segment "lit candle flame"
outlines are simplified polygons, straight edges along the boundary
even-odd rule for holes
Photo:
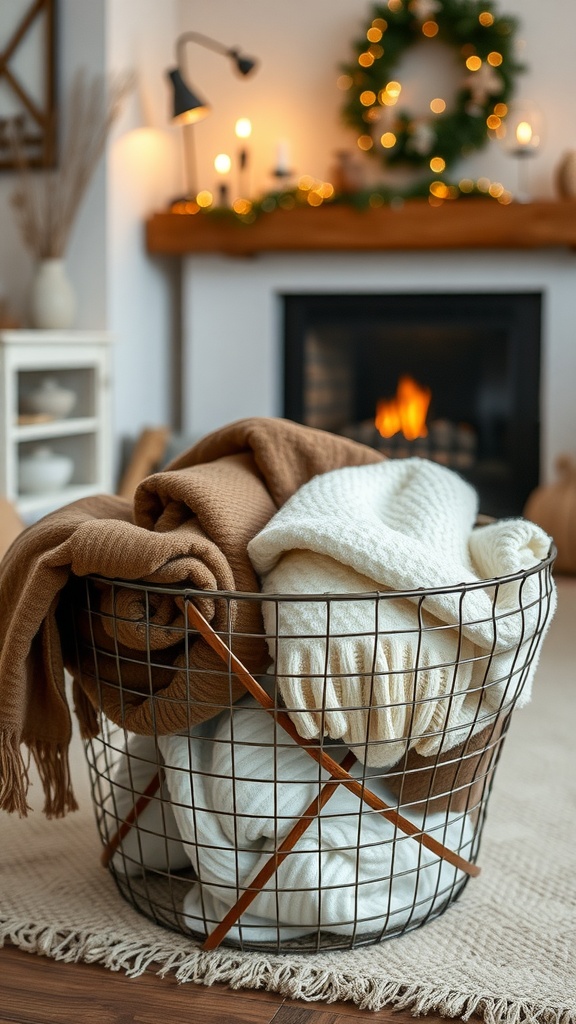
[[[230,171],[231,167],[231,159],[229,155],[224,153],[219,153],[215,158],[214,162],[214,166],[217,172],[224,175]]]
[[[235,133],[237,137],[242,139],[249,138],[251,134],[252,130],[252,126],[251,121],[247,118],[239,118],[236,122],[235,129]]]
[[[526,121],[520,121],[516,128],[516,138],[519,145],[526,146],[530,144],[533,136],[533,131],[531,125]]]

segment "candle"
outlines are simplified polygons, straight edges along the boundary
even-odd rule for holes
[[[284,176],[289,175],[291,171],[290,162],[290,154],[288,142],[285,140],[280,140],[277,144],[276,150],[275,173],[278,176]]]
[[[214,160],[214,166],[216,171],[224,178],[230,171],[232,162],[230,156],[224,153],[219,153]],[[223,207],[229,205],[229,193],[227,184],[223,180],[218,187],[219,206]]]

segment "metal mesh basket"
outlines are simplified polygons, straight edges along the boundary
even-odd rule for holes
[[[244,949],[291,950],[348,949],[400,935],[438,916],[459,896],[470,877],[480,873],[476,861],[493,777],[514,707],[526,698],[551,607],[553,554],[533,569],[486,582],[425,591],[308,595],[271,595],[194,591],[95,577],[76,579],[72,609],[74,644],[69,659],[77,697],[98,708],[97,735],[86,743],[95,812],[106,863],[122,895],[137,909],[161,925],[201,939],[208,950],[221,942]],[[264,602],[275,629],[263,635],[278,671],[256,674],[241,657],[255,638],[236,629],[242,602]],[[301,651],[315,650],[316,657],[292,678],[282,657],[295,641]],[[309,634],[289,632],[295,613],[316,624]],[[366,629],[352,635],[345,626],[353,601],[355,624],[362,612]],[[145,702],[149,725],[141,736],[131,727]],[[199,642],[212,654],[204,669],[193,666]],[[455,610],[451,622],[437,617],[439,600]],[[480,593],[491,612],[480,621],[476,599]],[[353,670],[341,653],[357,643]]]

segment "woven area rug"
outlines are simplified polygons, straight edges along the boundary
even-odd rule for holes
[[[544,646],[530,707],[516,713],[496,775],[480,856],[482,876],[469,882],[460,900],[438,919],[401,938],[351,952],[293,955],[246,953],[224,948],[206,954],[192,941],[150,923],[121,899],[110,876],[99,865],[99,845],[87,790],[82,794],[82,810],[63,820],[47,822],[38,811],[22,821],[0,813],[0,940],[9,939],[20,948],[62,960],[98,963],[135,977],[150,968],[162,975],[172,971],[180,981],[209,985],[217,981],[238,988],[264,988],[293,998],[322,1001],[348,1000],[375,1011],[388,1006],[463,1018],[475,1013],[489,1024],[518,1024],[522,1021],[555,1024],[576,1023],[576,687],[574,681],[576,602],[576,580],[559,580],[559,607]],[[84,770],[79,749],[77,778]]]

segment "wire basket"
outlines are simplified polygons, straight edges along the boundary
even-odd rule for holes
[[[477,858],[492,782],[513,709],[528,699],[539,648],[551,611],[553,552],[533,569],[493,580],[439,589],[353,594],[280,595],[210,592],[91,577],[73,579],[73,649],[68,659],[77,698],[98,709],[93,737],[86,745],[96,819],[106,863],[124,899],[157,923],[201,940],[207,950],[223,943],[248,950],[291,951],[350,949],[400,935],[442,914],[478,872]],[[258,635],[237,629],[244,603],[259,617],[264,602],[274,628]],[[275,671],[254,671],[263,648]],[[302,656],[297,673],[289,673],[294,644]],[[438,614],[439,606],[452,608],[452,620]],[[360,612],[366,629],[357,630]],[[303,621],[315,623],[306,634]]]

